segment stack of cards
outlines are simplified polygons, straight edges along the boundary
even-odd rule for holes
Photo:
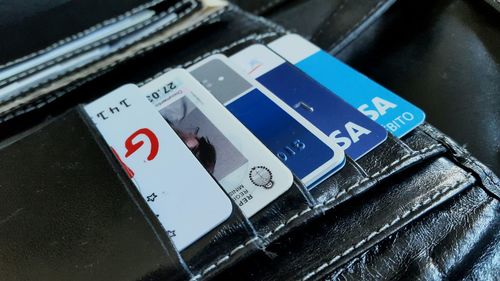
[[[142,86],[126,85],[86,106],[86,110],[120,162],[173,241],[177,249],[181,251],[226,220],[237,206],[248,219],[253,216],[294,186],[294,177],[302,182],[307,189],[311,189],[342,168],[347,156],[356,161],[385,141],[389,132],[397,137],[402,137],[424,121],[425,115],[420,109],[352,69],[297,35],[287,35],[267,45],[253,45],[229,57],[214,55],[186,69],[173,70]]]

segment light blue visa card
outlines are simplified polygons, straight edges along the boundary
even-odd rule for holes
[[[288,34],[268,44],[268,47],[304,72],[308,75],[351,105],[382,126],[390,133],[399,138],[410,132],[425,121],[425,113],[419,108],[355,70],[300,36],[295,34]]]

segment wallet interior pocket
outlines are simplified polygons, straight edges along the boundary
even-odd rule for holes
[[[53,91],[60,90],[70,84],[86,81],[121,62],[142,52],[149,47],[157,43],[158,38],[185,25],[193,24],[202,19],[204,14],[209,14],[223,7],[223,4],[203,5],[197,0],[178,0],[174,1],[146,1],[140,6],[121,15],[90,27],[85,30],[63,39],[46,48],[13,61],[1,67],[0,80],[0,111],[3,115],[14,112],[33,104],[57,95]],[[55,18],[60,26],[65,24],[63,15]],[[86,11],[92,8],[85,5]],[[189,17],[195,13],[198,17]],[[35,39],[33,43],[41,43]]]
[[[20,139],[2,145],[0,152],[1,161],[0,196],[3,200],[0,209],[0,257],[2,264],[0,271],[3,280],[141,280],[187,278],[189,274],[166,233],[117,162],[83,111],[77,108],[39,127]]]

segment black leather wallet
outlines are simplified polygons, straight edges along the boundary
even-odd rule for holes
[[[222,1],[212,0],[125,0],[116,2],[89,0],[71,2],[30,3],[28,8],[16,1],[2,7],[9,16],[1,19],[0,31],[12,39],[1,44],[0,71],[31,60],[127,17],[149,10],[156,12],[153,16],[108,38],[88,44],[0,81],[0,88],[16,84],[54,66],[59,66],[56,73],[0,98],[0,136],[3,141],[0,147],[0,275],[2,280],[161,280],[237,279],[242,280],[389,279],[498,278],[500,182],[492,172],[452,140],[426,122],[401,139],[390,136],[384,143],[358,161],[348,160],[344,168],[309,192],[299,183],[250,219],[245,219],[237,207],[227,221],[181,252],[177,251],[144,201],[120,167],[79,104],[86,103],[125,83],[142,84],[173,68],[189,66],[214,53],[232,54],[253,43],[267,43],[289,32],[281,26]],[[64,63],[98,49],[106,51],[99,56],[68,66]],[[266,1],[255,1],[257,9],[266,10]],[[25,17],[22,21],[17,14],[21,9]],[[383,4],[373,8],[386,9]]]

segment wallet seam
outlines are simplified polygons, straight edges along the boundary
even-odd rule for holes
[[[421,201],[407,210],[396,215],[393,220],[384,224],[383,226],[372,232],[364,238],[360,240],[344,251],[340,254],[334,257],[329,259],[329,261],[323,263],[318,267],[314,270],[306,274],[301,280],[307,280],[326,269],[337,261],[351,253],[353,251],[370,241],[374,238],[383,234],[385,230],[395,225],[400,221],[418,212],[424,207],[432,206],[436,202],[450,191],[457,189],[460,186],[467,183],[473,173],[468,173],[464,175],[466,179],[457,183],[453,185],[448,185],[443,187],[437,191],[431,194]]]
[[[24,71],[1,81],[0,82],[0,86],[6,85],[15,81],[26,77],[45,68],[56,64],[71,57],[75,56],[104,44],[132,33],[159,20],[187,3],[192,3],[191,7],[181,14],[189,13],[199,6],[198,2],[195,0],[181,0],[166,11],[154,16],[150,19],[103,39],[73,51],[62,56],[57,57],[49,61]],[[169,25],[176,22],[183,17],[179,17],[173,21],[170,21],[165,24]],[[3,103],[16,98],[15,96],[2,102]],[[59,75],[53,78],[58,79]],[[90,65],[93,61],[88,62]],[[37,85],[45,83],[45,81]],[[23,95],[22,91],[19,95]],[[162,0],[159,2],[166,1]],[[159,27],[160,29],[164,27]],[[74,39],[80,38],[78,37]]]
[[[401,157],[397,160],[393,162],[385,167],[379,172],[356,183],[345,189],[349,191],[359,186],[363,183],[371,179],[374,179],[374,175],[379,176],[388,169],[408,159],[408,158],[417,157],[424,154],[429,151],[437,147],[441,147],[441,144],[434,144],[418,151],[416,151]],[[308,207],[303,210],[298,212],[279,225],[274,229],[265,234],[262,238],[268,238],[280,230],[286,227],[287,225],[306,214],[316,209],[325,207],[326,209],[333,206],[325,206],[334,202],[336,198],[331,199],[326,201],[318,204],[313,207]],[[246,242],[239,245],[225,255],[224,256],[208,266],[198,274],[193,277],[192,280],[197,280],[205,276],[206,274],[215,269],[225,262],[229,260],[234,254],[243,249],[259,238],[255,237]]]
[[[167,0],[154,0],[142,4],[122,14],[112,18],[107,19],[84,30],[64,38],[49,46],[16,59],[0,65],[0,68],[4,68],[22,62],[31,58],[35,56],[40,55],[56,48],[62,45],[75,40],[84,36],[104,26],[104,25],[108,25],[118,21],[122,19],[138,12]]]
[[[418,151],[412,152],[403,156],[392,162],[377,172],[372,175],[365,178],[342,190],[334,197],[323,202],[317,204],[311,208],[311,206],[297,213],[288,219],[287,218],[286,222],[279,225],[274,230],[269,232],[262,237],[268,238],[278,231],[286,226],[296,219],[304,215],[310,211],[317,209],[322,209],[325,211],[330,209],[337,204],[333,204],[339,202],[338,199],[345,194],[346,194],[354,189],[359,187],[370,180],[377,181],[377,177],[381,176],[385,172],[389,169],[394,167],[408,159],[417,158],[438,147],[443,146],[440,144],[435,144]]]

